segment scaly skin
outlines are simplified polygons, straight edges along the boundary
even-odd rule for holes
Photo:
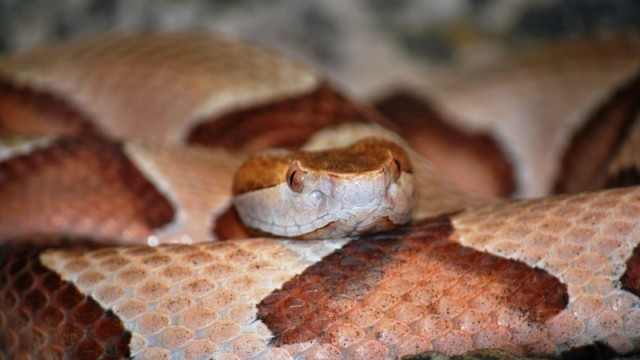
[[[516,355],[549,356],[588,350],[604,355],[639,352],[640,340],[640,249],[640,189],[635,187],[534,200],[487,203],[464,195],[434,173],[424,158],[377,124],[390,125],[374,111],[347,98],[306,68],[276,54],[212,35],[188,34],[107,36],[51,47],[0,60],[0,133],[49,135],[45,140],[12,140],[0,156],[0,351],[8,357],[149,358],[347,358],[384,359],[436,350],[451,355],[481,348],[498,348]],[[250,151],[277,146],[300,147],[313,133],[338,143],[344,138],[353,141],[370,131],[403,146],[411,162],[418,193],[413,224],[395,231],[349,239],[303,241],[246,237],[231,208],[231,175]],[[113,140],[129,132],[158,142]],[[184,140],[225,149],[189,148]],[[211,243],[211,239],[231,237],[238,239]]]

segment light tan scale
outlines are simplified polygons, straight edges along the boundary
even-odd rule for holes
[[[76,253],[53,252],[43,256],[43,262],[57,271],[72,276],[74,282],[88,286],[81,291],[90,295],[104,306],[112,309],[125,323],[126,328],[132,332],[131,355],[144,359],[166,356],[173,358],[195,359],[232,353],[243,359],[265,351],[270,331],[256,319],[255,304],[290,278],[343,244],[346,240],[328,241],[311,241],[302,246],[285,241],[253,239],[229,242],[191,246],[135,247],[93,252],[78,257]],[[114,269],[113,264],[128,264]]]
[[[216,220],[232,206],[229,190],[232,186],[232,178],[228,176],[220,176],[220,174],[230,174],[236,171],[244,160],[244,156],[228,152],[223,149],[208,149],[178,145],[157,144],[137,142],[130,142],[125,145],[125,151],[150,182],[167,197],[177,211],[172,222],[159,229],[147,238],[147,244],[152,245],[163,243],[190,243],[216,240]]]
[[[640,339],[640,298],[635,294],[621,288],[620,281],[626,271],[629,260],[640,242],[640,190],[636,188],[624,188],[605,192],[583,194],[484,207],[467,211],[452,217],[452,222],[457,231],[453,239],[459,243],[503,257],[523,262],[532,267],[543,269],[567,285],[569,300],[567,308],[546,324],[546,328],[531,329],[527,337],[531,341],[545,342],[549,338],[562,339],[561,347],[567,348],[584,346],[595,340],[630,353]]]

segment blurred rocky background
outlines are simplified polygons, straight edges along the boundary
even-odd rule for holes
[[[435,1],[408,0],[96,0],[0,0],[0,52],[24,49],[48,40],[71,38],[97,32],[134,29],[155,30],[200,29],[221,31],[285,51],[314,65],[343,87],[357,95],[370,96],[393,84],[415,82],[417,73],[437,74],[438,69],[460,65],[472,67],[496,60],[505,54],[540,43],[570,37],[600,35],[615,32],[640,32],[640,1],[634,0],[457,0]]]

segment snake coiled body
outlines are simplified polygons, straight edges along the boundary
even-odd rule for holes
[[[391,120],[372,108],[350,98],[307,67],[270,51],[212,34],[182,33],[174,34],[111,34],[40,48],[0,60],[0,316],[0,350],[5,357],[185,359],[393,358],[433,351],[459,355],[476,349],[498,348],[515,355],[554,357],[585,352],[602,356],[637,353],[640,348],[640,195],[636,184],[639,85],[637,60],[622,61],[601,76],[613,89],[577,92],[574,100],[593,115],[570,117],[577,145],[563,146],[576,158],[594,148],[598,162],[572,182],[559,179],[557,187],[591,191],[512,201],[470,195],[451,184],[421,152],[425,125]],[[347,238],[323,229],[315,240],[291,229],[308,229],[302,209],[279,237],[264,237],[270,230],[241,224],[232,198],[275,188],[320,198],[311,171],[327,155],[332,187],[353,167],[379,177],[376,183],[401,195],[385,202],[399,207],[415,202],[410,224],[389,230],[406,222],[410,210],[380,216],[387,220],[363,235],[347,229]],[[362,140],[367,154],[385,164],[379,169],[367,161],[344,161],[327,151]],[[248,155],[258,150],[283,147],[317,152],[292,160],[290,152],[274,151],[287,161],[283,165]],[[463,100],[454,98],[451,103],[437,102],[434,111],[455,118]],[[371,190],[366,178],[353,177],[362,185],[343,192],[350,194]],[[232,176],[239,169],[258,169],[269,163],[263,172]],[[390,118],[399,114],[390,107],[380,107]],[[272,176],[265,172],[275,168],[283,170]],[[551,147],[543,156],[562,151]]]

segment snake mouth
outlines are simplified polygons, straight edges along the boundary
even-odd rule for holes
[[[244,219],[246,226],[262,235],[267,235],[281,237],[309,239],[330,239],[357,236],[374,231],[387,230],[404,225],[411,220],[411,208],[399,214],[394,207],[387,203],[387,205],[377,204],[358,206],[347,209],[337,210],[316,218],[304,224],[297,224],[279,225],[256,218],[248,217]]]

